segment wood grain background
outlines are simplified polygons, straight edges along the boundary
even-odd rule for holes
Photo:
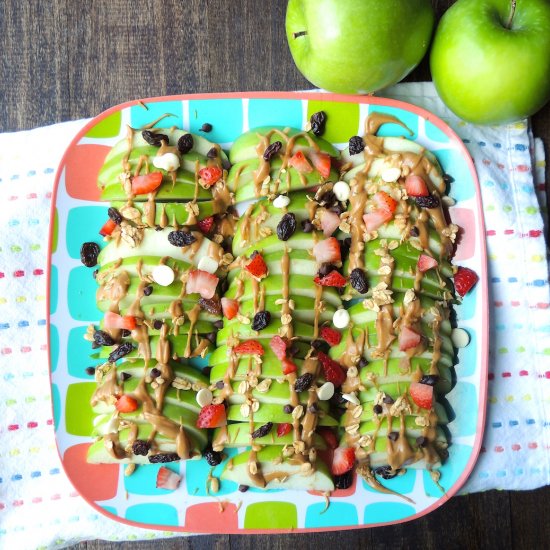
[[[0,132],[20,130],[76,118],[90,117],[117,103],[151,96],[212,91],[289,90],[306,89],[312,86],[298,73],[291,59],[284,33],[285,0],[0,0]],[[74,546],[80,550],[129,549],[133,550],[200,549],[275,549],[292,547],[296,550],[317,547],[435,549],[476,548],[526,549],[547,548],[550,544],[550,487],[530,492],[490,492],[455,498],[433,513],[414,522],[390,527],[318,534],[255,536],[208,536],[116,544],[94,541]],[[550,141],[550,104],[532,119],[536,134]],[[407,79],[422,80],[430,78],[426,59]],[[433,0],[438,16],[454,1]]]

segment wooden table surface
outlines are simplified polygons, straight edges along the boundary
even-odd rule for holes
[[[306,89],[311,87],[296,70],[287,47],[284,31],[285,0],[87,0],[0,0],[0,132],[19,130],[82,117],[90,117],[117,103],[144,97],[197,92]],[[316,547],[377,548],[504,548],[531,549],[548,547],[550,539],[550,487],[535,491],[523,492],[490,492],[454,498],[440,509],[414,522],[390,527],[328,533],[267,536],[208,536],[116,544],[93,541],[73,547],[95,549],[128,548],[132,550],[180,548],[233,548],[241,550],[259,547],[267,549],[293,547],[297,549]],[[550,104],[533,118],[535,133],[550,143]],[[431,77],[425,60],[407,80],[425,80]],[[432,1],[439,15],[454,1]]]

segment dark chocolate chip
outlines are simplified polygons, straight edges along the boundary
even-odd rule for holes
[[[212,147],[207,153],[207,158],[212,159],[213,159],[217,158],[218,154],[216,147]]]
[[[160,330],[162,328],[163,324],[164,323],[160,320],[155,320],[153,324],[153,328],[156,330]]]
[[[219,389],[223,389],[225,386],[225,382],[223,380],[219,380],[221,381],[216,382],[216,388]]]
[[[213,321],[213,326],[217,329],[219,330],[223,328],[223,320],[218,320],[214,322]]]
[[[399,437],[399,432],[393,431],[389,433],[388,433],[387,437],[392,441],[396,441]]]
[[[416,439],[416,442],[419,447],[426,447],[428,443],[428,439],[426,438],[427,437],[421,436]]]
[[[95,373],[95,368],[96,367],[90,366],[86,368],[85,371],[87,375],[94,375]]]
[[[121,378],[123,382],[124,382],[130,379],[133,376],[130,373],[126,372],[122,372],[121,374]]]
[[[283,407],[283,412],[287,414],[291,414],[293,410],[293,406],[289,404],[288,404]]]
[[[208,133],[212,131],[213,127],[210,123],[204,123],[199,130],[199,131],[203,132]]]
[[[366,367],[368,365],[368,361],[363,357],[361,357],[357,365],[359,369]]]
[[[335,266],[329,263],[323,263],[320,267],[318,271],[318,275],[321,279],[322,278],[326,276],[336,269]]]
[[[383,409],[381,405],[377,404],[378,405],[374,405],[373,410],[374,413],[377,414],[381,414],[383,411]]]
[[[157,368],[156,367],[152,369],[151,368],[150,375],[152,378],[156,378],[161,375],[161,371]]]
[[[381,476],[383,479],[387,480],[391,479],[395,477],[399,471],[400,470],[393,470],[389,465],[385,465],[377,468],[374,471],[375,475]]]
[[[249,490],[249,486],[242,484],[241,483],[238,487],[238,491],[243,493]]]
[[[319,409],[317,403],[314,403],[308,407],[308,412],[312,414],[317,414]]]
[[[338,202],[337,198],[333,191],[329,190],[324,193],[318,200],[319,204],[328,208],[335,206]]]
[[[213,331],[214,332],[207,333],[204,337],[214,345],[216,344],[217,336],[217,332]]]
[[[414,237],[418,237],[420,233],[419,234],[419,229],[415,226],[413,226],[410,230],[410,235]]]
[[[301,222],[301,224],[303,232],[307,233],[311,233],[314,229],[314,225],[313,224],[309,219],[306,219]]]
[[[150,284],[143,289],[143,293],[146,297],[147,296],[151,295],[153,291],[153,288]]]
[[[389,395],[385,395],[383,399],[383,403],[390,405],[394,403],[394,399],[390,396]]]
[[[434,374],[427,374],[429,375],[424,375],[420,380],[420,384],[425,384],[430,386],[434,386],[438,383],[439,379],[439,376]]]
[[[340,489],[344,490],[350,488],[353,482],[353,470],[349,470],[349,471],[343,474],[339,475],[334,475],[334,484],[336,489]]]
[[[311,342],[311,346],[317,351],[321,351],[325,353],[329,352],[330,348],[329,344],[325,341],[320,339],[316,339]]]

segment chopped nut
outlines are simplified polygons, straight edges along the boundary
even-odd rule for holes
[[[243,417],[248,418],[250,414],[250,409],[251,411],[250,405],[249,405],[245,403],[240,406],[240,412]]]
[[[281,323],[284,325],[289,325],[292,321],[292,316],[289,314],[283,314],[281,317]]]
[[[429,426],[429,421],[426,417],[422,416],[419,416],[415,418],[415,424],[419,426],[424,427]]]
[[[295,407],[292,412],[292,416],[294,419],[298,419],[302,417],[303,415],[303,406],[301,405],[299,405]]]
[[[348,378],[352,378],[357,377],[358,373],[358,369],[354,366],[351,367],[347,369],[347,376]],[[356,358],[358,359],[353,361],[354,363],[358,361],[359,359],[360,358]]]
[[[239,394],[246,394],[249,388],[249,385],[247,381],[241,381],[239,385],[237,390]]]
[[[400,416],[400,413],[411,414],[410,406],[408,402],[404,396],[401,396],[396,399],[394,403],[390,409],[390,414],[393,416]]]
[[[405,307],[407,306],[416,299],[416,295],[413,289],[412,288],[407,290],[404,296],[403,303]]]
[[[253,400],[252,404],[252,408],[251,406],[253,412],[257,412],[259,410],[260,404],[258,400]]]
[[[272,381],[271,379],[264,379],[262,382],[257,385],[256,390],[261,393],[265,393],[269,391]]]

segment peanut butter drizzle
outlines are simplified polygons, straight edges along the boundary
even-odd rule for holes
[[[351,182],[350,189],[351,189],[349,202],[351,235],[351,244],[349,254],[349,272],[356,268],[364,269],[364,247],[363,236],[365,229],[363,217],[368,196],[364,189],[366,181],[365,173],[360,173]]]
[[[375,135],[379,129],[383,124],[388,123],[393,123],[403,127],[405,129],[411,134],[409,135],[414,135],[414,132],[405,125],[404,123],[394,116],[377,112],[369,114],[365,121],[365,133]]]
[[[281,270],[283,287],[282,288],[282,297],[284,301],[282,304],[281,313],[281,318],[285,315],[292,316],[292,311],[289,304],[290,296],[289,282],[290,270],[290,255],[286,243],[284,246],[284,252],[281,261]],[[293,330],[292,321],[286,325],[286,337],[290,340],[293,336]]]
[[[190,324],[189,331],[188,331],[186,347],[183,355],[185,358],[189,358],[191,354],[191,343],[192,339],[193,331],[198,319],[201,309],[199,304],[196,304],[187,314]]]
[[[313,338],[316,339],[319,334],[319,318],[323,304],[321,299],[323,294],[323,287],[320,285],[316,285],[315,292],[314,313],[314,317]]]
[[[95,390],[91,399],[91,405],[96,406],[99,402],[103,401],[108,403],[113,396],[118,396],[123,393],[123,389],[118,383],[116,366],[114,365],[104,377],[100,385]]]
[[[169,308],[169,313],[171,317],[172,323],[172,334],[176,337],[179,333],[179,328],[178,319],[184,319],[184,311],[183,304],[181,299],[176,299],[171,302]]]

